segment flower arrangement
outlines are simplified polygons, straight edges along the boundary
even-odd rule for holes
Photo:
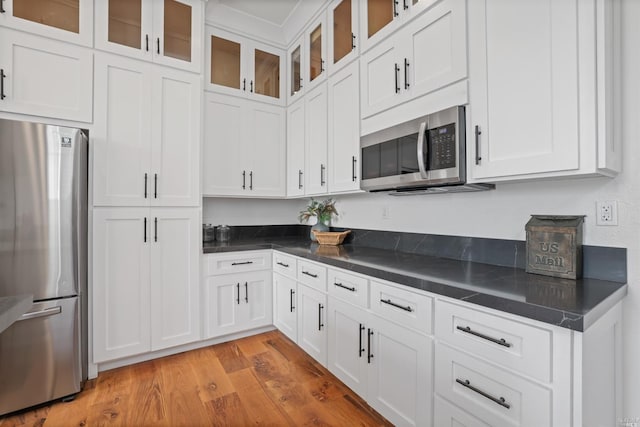
[[[331,199],[327,199],[321,202],[311,198],[310,202],[306,209],[300,212],[298,218],[300,222],[306,223],[312,217],[317,217],[318,223],[328,225],[334,215],[339,216],[335,206],[335,200]]]

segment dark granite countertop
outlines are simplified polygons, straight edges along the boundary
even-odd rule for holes
[[[203,253],[214,253],[249,250],[274,249],[293,255],[407,286],[551,324],[573,330],[584,331],[626,295],[628,286],[623,283],[585,278],[578,280],[561,279],[527,273],[522,269],[388,250],[348,245],[326,247],[310,243],[308,239],[300,237],[286,238],[270,237],[235,241],[223,243],[204,244]]]

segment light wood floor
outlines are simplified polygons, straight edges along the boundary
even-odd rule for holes
[[[273,426],[331,425],[336,426],[369,426],[390,424],[329,372],[279,332],[275,331],[100,373],[97,379],[88,381],[83,391],[71,403],[60,402],[0,419],[0,427],[17,426],[93,426],[98,425],[121,426],[197,426],[201,425],[228,426],[268,425]]]

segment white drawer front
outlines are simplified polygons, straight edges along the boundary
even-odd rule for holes
[[[552,369],[552,331],[516,321],[504,316],[494,315],[462,305],[436,300],[436,329],[435,334],[437,338],[499,365],[545,382],[551,382]]]
[[[327,283],[328,289],[328,293],[333,296],[341,299],[345,301],[364,308],[367,308],[368,304],[368,281],[366,278],[347,273],[341,270],[330,268],[328,271],[328,278]]]
[[[463,410],[438,396],[434,396],[434,426],[444,426],[467,427],[490,427],[490,426],[469,414],[463,411]]]
[[[297,270],[297,262],[296,257],[290,255],[284,254],[280,252],[274,251],[273,254],[273,271],[294,279],[296,278]]]
[[[440,343],[436,346],[435,375],[435,389],[436,393],[453,402],[470,414],[491,425],[510,426],[526,426],[535,427],[552,425],[552,414],[551,410],[552,394],[551,390],[461,352]]]
[[[271,259],[271,251],[241,251],[236,252],[217,254],[205,254],[205,268],[204,275],[207,276],[259,270],[271,269],[272,264]]]
[[[327,270],[325,266],[308,261],[299,259],[297,263],[297,279],[298,281],[326,293],[326,284]]]
[[[407,291],[379,282],[371,281],[370,286],[370,307],[372,312],[386,319],[394,321],[400,324],[428,334],[432,333],[432,324],[433,298],[425,295]]]

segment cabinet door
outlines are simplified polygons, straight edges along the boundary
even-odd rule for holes
[[[151,239],[149,210],[145,208],[98,208],[93,210],[93,271],[92,275],[93,321],[93,362],[97,363],[151,351],[150,312],[150,278],[149,263]]]
[[[245,320],[240,309],[241,304],[243,303],[241,286],[244,284],[244,275],[240,274],[233,275],[211,276],[206,278],[204,286],[205,292],[205,338],[211,338],[243,330]]]
[[[0,28],[0,69],[2,73],[2,96],[0,96],[0,109],[4,111],[84,122],[92,122],[92,70],[93,54],[91,50],[44,38],[7,29]]]
[[[249,56],[248,61],[250,72],[247,77],[247,89],[250,97],[260,101],[278,105],[284,105],[285,93],[285,81],[280,76],[284,76],[285,64],[284,66],[285,57],[283,52],[268,46],[256,43],[251,43],[248,52]]]
[[[298,345],[310,355],[324,366],[327,366],[327,296],[323,293],[303,285],[298,284],[298,289],[299,293],[298,298],[298,302],[300,309],[298,312]]]
[[[358,0],[334,0],[327,9],[328,17],[328,38],[327,42],[328,58],[328,64],[329,74],[333,73],[356,58],[358,54],[358,49],[359,39],[356,35],[358,28]]]
[[[150,291],[151,313],[151,350],[156,350],[200,340],[200,324],[199,295],[200,285],[199,278],[200,241],[201,235],[199,208],[154,208],[150,210],[151,227],[151,287]]]
[[[240,304],[238,307],[245,330],[274,324],[273,323],[272,278],[272,272],[270,270],[243,274],[240,286]]]
[[[328,87],[328,156],[330,167],[328,171],[328,188],[331,193],[337,192],[359,190],[359,179],[360,125],[359,102],[359,65],[356,61],[329,78]]]
[[[297,286],[296,281],[290,278],[274,273],[273,276],[273,298],[274,306],[273,310],[274,324],[281,332],[295,342],[297,341]]]
[[[303,99],[288,107],[287,114],[287,197],[304,195],[305,151],[305,100]]]
[[[267,105],[256,102],[249,102],[247,111],[242,124],[247,132],[247,143],[248,149],[242,154],[248,161],[243,168],[246,172],[246,196],[284,197],[286,190],[286,137],[285,110],[280,107]]]
[[[472,179],[483,179],[537,173],[573,170],[579,167],[578,25],[578,4],[574,2],[508,2],[499,4],[487,1],[469,1],[469,66],[470,74],[468,139],[477,138],[470,146],[470,174]],[[531,117],[536,117],[533,127]]]
[[[436,395],[434,398],[434,426],[445,426],[447,425],[462,427],[490,427],[489,425],[484,423],[461,409]]]
[[[153,10],[154,2],[150,0],[104,0],[95,2],[95,48],[139,59],[151,60],[154,43],[152,30]]]
[[[404,10],[400,2],[409,0],[361,0],[360,21],[360,29],[361,51],[369,50],[374,44],[387,37],[399,24],[401,14]]]
[[[247,155],[242,146],[242,136],[246,125],[242,119],[247,101],[238,98],[214,94],[205,94],[204,114],[205,128],[205,133],[203,145],[202,174],[203,178],[202,191],[204,196],[225,195],[242,195],[248,187],[246,172],[243,174],[241,163],[242,158]]]
[[[305,148],[306,162],[305,173],[306,195],[327,194],[327,118],[328,114],[327,107],[327,88],[326,83],[305,95]]]
[[[152,89],[151,78],[151,65],[113,55],[97,53],[95,61],[95,121],[91,137],[94,153],[93,195],[94,205],[99,206],[117,205],[122,206],[148,206],[153,195],[153,178],[151,174],[151,109],[150,102]]]
[[[162,2],[154,1],[153,16],[153,23],[154,43],[153,50],[154,62],[183,69],[197,73],[201,73],[201,58],[203,23],[203,2],[199,0],[163,0]]]
[[[401,45],[397,35],[390,37],[361,56],[361,100],[362,118],[367,117],[392,107],[404,99],[403,82],[401,73],[403,66]]]
[[[303,46],[304,37],[300,37],[292,46],[287,53],[287,68],[289,72],[287,79],[288,82],[287,89],[288,102],[291,103],[298,99],[303,95],[307,81],[307,71],[304,65],[306,60],[306,53]]]
[[[326,15],[323,13],[315,22],[310,25],[305,36],[304,47],[308,53],[306,60],[306,71],[308,78],[307,90],[311,90],[325,80],[327,75],[327,26]]]
[[[433,373],[433,343],[431,338],[414,332],[376,316],[371,316],[367,331],[371,335],[369,351],[372,357],[369,369],[367,402],[395,425],[428,426],[432,417]]]
[[[5,26],[51,38],[92,47],[93,33],[93,0],[74,0],[58,1],[36,0],[2,0],[2,13],[0,13],[0,26]]]
[[[200,202],[200,150],[201,128],[200,124],[201,108],[201,91],[200,77],[191,73],[154,66],[152,78],[153,98],[151,106],[153,119],[152,136],[152,158],[151,171],[153,175],[153,197],[150,204],[160,206],[198,206]]]
[[[247,55],[246,51],[248,48],[246,40],[227,32],[217,29],[211,27],[207,27],[206,34],[207,45],[206,60],[206,89],[230,95],[243,96],[247,93],[248,87],[248,82],[246,77],[249,72],[248,64],[246,59]]]

